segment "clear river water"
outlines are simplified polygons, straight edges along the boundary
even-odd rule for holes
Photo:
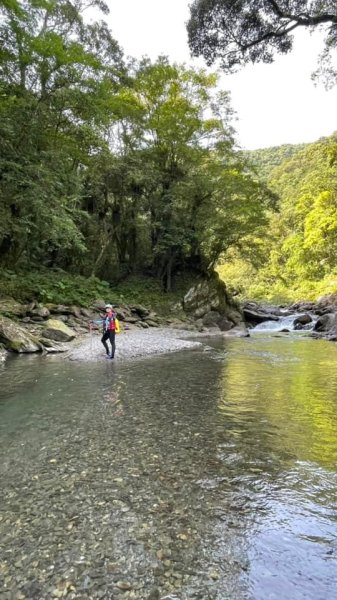
[[[300,336],[258,334],[246,339],[203,339],[201,348],[129,361],[71,362],[59,357],[13,357],[0,367],[0,600],[94,599],[187,600],[234,600],[253,599],[331,600],[337,598],[337,345]]]

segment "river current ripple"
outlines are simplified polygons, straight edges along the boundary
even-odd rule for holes
[[[58,357],[16,357],[1,366],[0,415],[0,599],[95,599],[186,600],[335,599],[337,586],[337,346],[321,340],[260,334],[248,339],[202,339],[202,346],[172,354],[131,361],[66,362]]]

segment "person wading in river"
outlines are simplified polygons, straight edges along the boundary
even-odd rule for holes
[[[102,344],[103,344],[107,354],[107,358],[114,359],[115,351],[115,345],[116,323],[116,313],[114,313],[112,309],[112,305],[108,304],[105,308],[106,312],[105,318],[103,320],[103,334],[101,340]],[[111,345],[111,354],[109,351],[107,340],[109,340]]]
[[[110,359],[114,359],[115,351],[115,334],[119,332],[119,323],[117,319],[117,314],[114,312],[111,304],[107,304],[105,308],[106,313],[104,318],[96,321],[91,321],[96,324],[101,323],[103,324],[103,333],[101,341],[106,351],[106,358]],[[108,340],[110,341],[111,347],[111,352],[109,351]]]

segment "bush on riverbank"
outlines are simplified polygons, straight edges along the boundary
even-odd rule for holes
[[[174,290],[170,292],[164,292],[163,288],[158,279],[147,277],[131,277],[124,281],[111,286],[112,302],[131,304],[142,304],[146,306],[151,306],[154,310],[160,314],[165,314],[170,311],[173,306],[180,302],[185,294],[196,282],[196,276],[188,275],[185,274],[175,278]]]
[[[114,285],[96,278],[87,278],[77,275],[71,275],[61,270],[57,269],[26,272],[16,272],[8,270],[0,271],[0,297],[11,297],[17,301],[26,303],[36,301],[42,304],[50,303],[83,306],[89,306],[94,300],[101,299],[117,304],[143,304],[152,308],[162,314],[170,310],[173,305],[180,301],[188,289],[195,283],[195,279],[190,276],[182,276],[177,279],[174,291],[170,293],[164,293],[159,281],[149,277],[133,277]]]
[[[81,276],[72,276],[59,269],[55,270],[47,270],[27,272],[21,271],[16,272],[8,270],[5,270],[0,273],[0,297],[11,297],[20,302],[26,302],[37,301],[42,304],[46,303],[65,304],[82,306],[86,306],[96,299],[104,297],[110,293],[110,288],[109,283],[95,278],[88,279]]]

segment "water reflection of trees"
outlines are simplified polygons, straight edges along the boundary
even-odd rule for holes
[[[337,348],[329,343],[302,339],[291,341],[271,338],[267,340],[252,340],[250,344],[233,346],[234,352],[228,354],[223,373],[223,394],[219,401],[219,412],[232,419],[250,432],[257,448],[261,449],[265,456],[276,454],[281,457],[291,456],[300,461],[312,461],[328,467],[335,463],[337,456],[337,443],[336,439],[337,423],[337,373],[335,368],[337,355]]]
[[[321,551],[331,553],[330,541],[335,539],[335,523],[330,510],[335,498],[337,443],[337,406],[336,402],[337,378],[335,366],[337,348],[332,344],[305,339],[292,340],[255,338],[244,343],[240,341],[229,343],[222,379],[222,393],[218,401],[219,414],[228,431],[227,440],[220,448],[221,460],[233,466],[233,479],[242,498],[246,498],[246,543],[248,555],[256,558],[250,562],[250,591],[254,597],[274,595],[276,588],[282,597],[297,597],[298,585],[307,598],[320,593],[325,598],[331,589],[331,582]],[[301,563],[301,571],[296,568]]]

